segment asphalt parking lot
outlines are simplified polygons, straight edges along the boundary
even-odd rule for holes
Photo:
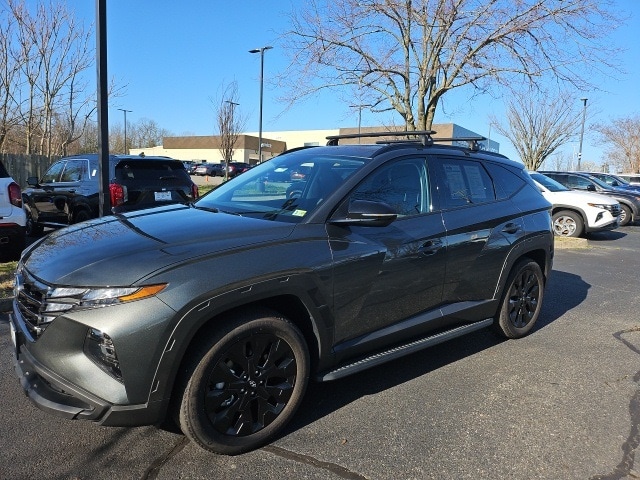
[[[635,461],[640,438],[640,324],[638,310],[638,270],[640,266],[640,225],[592,236],[589,240],[557,251],[539,324],[531,335],[521,340],[502,341],[487,329],[338,381],[310,386],[301,409],[281,437],[271,445],[239,457],[225,457],[208,454],[187,441],[182,435],[153,428],[111,428],[60,419],[36,409],[24,396],[14,374],[7,318],[0,316],[0,479],[178,479],[485,479],[640,479],[640,459]]]

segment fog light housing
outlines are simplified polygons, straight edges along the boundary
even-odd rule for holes
[[[105,333],[97,329],[91,328],[87,332],[84,345],[84,353],[99,367],[113,378],[122,383],[122,375],[114,344],[111,338]]]

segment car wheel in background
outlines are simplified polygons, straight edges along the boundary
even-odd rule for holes
[[[76,212],[75,213],[73,219],[73,223],[78,223],[89,220],[91,217],[88,211],[84,209],[81,209]]]
[[[620,205],[621,207],[621,214],[620,212],[619,222],[620,226],[624,226],[631,222],[632,217],[632,213],[630,208],[626,205],[621,203]]]
[[[579,237],[583,231],[583,221],[579,214],[566,210],[555,213],[552,218],[554,234],[558,236],[571,237]]]
[[[42,226],[37,225],[34,221],[29,211],[26,211],[26,217],[25,232],[26,236],[37,236],[42,234],[44,230]]]
[[[185,367],[177,391],[179,405],[178,422],[184,434],[195,443],[212,452],[233,455],[257,448],[267,442],[285,426],[300,404],[307,386],[310,367],[309,354],[304,338],[298,328],[286,319],[270,311],[261,310],[247,313],[236,318],[224,328],[216,321],[217,327],[198,344]]]
[[[494,327],[499,333],[508,338],[519,338],[526,335],[533,327],[539,315],[542,303],[544,291],[544,278],[540,267],[535,261],[523,257],[513,268],[508,278],[500,309],[494,321]]]

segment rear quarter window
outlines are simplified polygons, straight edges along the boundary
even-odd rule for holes
[[[521,176],[499,165],[487,161],[486,166],[495,183],[497,197],[502,200],[510,197],[522,188],[528,181],[537,189],[526,172],[522,171]]]

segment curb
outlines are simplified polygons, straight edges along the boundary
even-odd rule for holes
[[[562,237],[554,236],[554,245],[555,249],[576,249],[589,248],[588,242],[586,238]]]

